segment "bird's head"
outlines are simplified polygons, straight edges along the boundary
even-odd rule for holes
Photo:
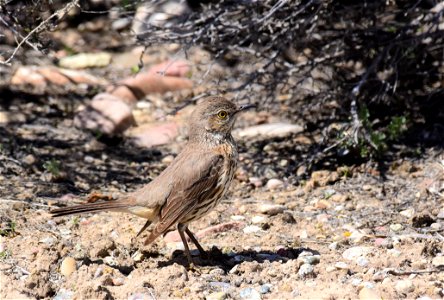
[[[205,99],[198,104],[191,116],[189,132],[190,139],[200,139],[201,137],[214,135],[216,137],[224,137],[230,134],[235,122],[237,115],[244,110],[255,107],[255,105],[248,105],[238,106],[232,102],[222,97],[212,96]]]

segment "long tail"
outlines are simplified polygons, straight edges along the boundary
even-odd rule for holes
[[[105,211],[111,210],[115,210],[128,208],[131,204],[126,200],[121,200],[109,201],[105,202],[91,203],[87,203],[63,208],[55,209],[51,211],[52,217],[58,217],[67,215],[85,213]]]

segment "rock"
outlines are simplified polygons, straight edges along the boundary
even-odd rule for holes
[[[112,284],[115,286],[120,286],[124,284],[124,278],[113,278],[112,280]]]
[[[393,246],[393,245],[392,241],[388,238],[376,238],[374,242],[375,246],[385,248],[392,248]]]
[[[101,93],[96,95],[87,107],[76,115],[74,119],[74,125],[79,128],[82,128],[100,132],[109,135],[121,133],[136,123],[132,113],[132,106],[123,100],[111,94],[105,93]]]
[[[240,215],[233,215],[229,218],[232,219],[234,221],[244,221],[245,219],[245,217]]]
[[[138,251],[137,251],[131,256],[134,262],[138,262],[142,261],[143,257],[144,259],[144,254],[142,252]]]
[[[435,257],[434,257],[432,261],[432,265],[436,267],[444,266],[444,256],[437,256]]]
[[[342,255],[342,256],[344,259],[356,261],[356,259],[362,256],[365,256],[374,251],[374,248],[372,247],[366,247],[356,246],[358,247],[353,247],[345,250]]]
[[[262,180],[260,178],[256,177],[250,177],[249,180],[249,182],[255,186],[257,188],[261,187],[263,184]]]
[[[338,269],[349,269],[349,267],[347,263],[343,262],[338,262],[335,264],[335,268]]]
[[[130,26],[132,22],[132,19],[130,18],[121,18],[112,22],[111,27],[113,31],[119,31],[124,29]]]
[[[405,210],[404,210],[400,212],[400,216],[401,215],[407,218],[413,218],[413,217],[415,213],[415,209],[414,208],[410,208]]]
[[[273,179],[268,180],[267,184],[266,182],[266,187],[267,189],[272,191],[273,190],[281,189],[282,188],[284,184],[281,180],[273,178]]]
[[[395,286],[395,290],[399,293],[403,294],[407,294],[413,292],[415,289],[415,287],[412,281],[407,279],[405,280],[400,280],[396,282]]]
[[[363,287],[359,292],[359,299],[362,300],[382,300],[382,298],[377,292],[372,289],[365,287]]]
[[[369,263],[369,262],[366,258],[361,256],[362,257],[358,257],[356,260],[356,262],[359,266],[363,267],[366,267]]]
[[[282,221],[289,224],[296,224],[296,220],[291,213],[287,212],[286,212],[282,214]]]
[[[248,138],[260,136],[267,138],[276,137],[283,137],[295,133],[303,132],[303,128],[299,125],[283,123],[274,123],[272,124],[263,124],[249,127],[234,131],[233,134],[238,136],[242,138]]]
[[[372,186],[367,184],[365,185],[363,185],[362,188],[363,191],[370,191],[372,188]]]
[[[347,195],[339,194],[335,194],[333,195],[328,199],[331,200],[333,202],[341,203],[345,202],[349,200],[349,196]]]
[[[286,207],[282,205],[272,204],[263,204],[259,206],[258,211],[261,213],[266,214],[271,216],[276,215],[283,212],[286,208]]]
[[[210,294],[205,297],[205,300],[222,300],[226,299],[227,295],[225,292],[215,292]]]
[[[69,300],[73,298],[74,292],[69,290],[64,289],[60,289],[57,293],[53,299],[54,300]]]
[[[430,226],[430,228],[437,231],[441,229],[442,227],[440,223],[432,223]]]
[[[246,226],[243,230],[244,233],[248,234],[257,232],[261,230],[261,228],[255,225],[249,225],[251,226]]]
[[[260,286],[259,292],[262,294],[266,294],[270,292],[271,290],[272,285],[270,284],[264,284]]]
[[[66,257],[62,262],[60,268],[60,273],[66,277],[72,274],[76,269],[76,262],[74,258],[70,257]]]
[[[311,264],[307,264],[305,263],[301,265],[298,271],[298,273],[299,277],[303,278],[308,277],[314,274],[314,268]]]
[[[245,288],[240,291],[239,295],[241,299],[250,300],[258,300],[262,299],[261,295],[259,292],[252,288]]]
[[[400,224],[391,224],[390,227],[391,230],[395,232],[398,232],[402,230],[403,228],[404,227]]]
[[[22,162],[26,165],[30,166],[34,164],[37,161],[35,156],[31,154],[30,154],[26,156],[22,159]]]
[[[438,212],[437,217],[439,219],[444,219],[444,208],[442,209]]]
[[[143,294],[145,293],[136,293],[129,295],[128,300],[154,300],[157,299],[153,297],[153,294],[149,293]]]
[[[263,223],[267,221],[267,218],[263,216],[253,216],[252,219],[252,223],[255,224],[259,224]]]
[[[326,200],[322,199],[320,200],[318,200],[315,204],[315,208],[320,209],[328,209],[332,206],[330,202]]]
[[[300,256],[296,259],[299,261],[303,262],[304,264],[308,264],[313,265],[318,264],[320,261],[320,255],[309,255],[307,256]]]
[[[111,61],[111,54],[102,52],[103,53],[82,53],[70,56],[64,57],[59,60],[59,66],[70,69],[81,69],[93,67],[103,67],[108,65]]]
[[[333,243],[329,244],[328,248],[331,250],[337,250],[338,248],[338,242],[331,242]]]
[[[178,136],[179,132],[179,125],[175,122],[169,122],[165,123],[161,123],[153,125],[148,123],[147,126],[141,126],[137,129],[138,133],[131,133],[132,138],[134,142],[137,146],[148,148],[161,145],[167,144],[171,142]]]

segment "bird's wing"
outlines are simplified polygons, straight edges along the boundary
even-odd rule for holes
[[[188,156],[186,161],[181,164],[181,170],[177,172],[170,178],[174,178],[174,182],[170,182],[171,189],[165,204],[161,207],[159,220],[152,232],[145,242],[146,245],[155,240],[158,236],[166,232],[170,227],[179,222],[198,205],[210,197],[215,193],[223,166],[224,156],[211,153],[202,154],[197,152]]]

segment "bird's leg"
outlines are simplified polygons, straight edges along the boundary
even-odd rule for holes
[[[187,228],[186,225],[182,224],[179,223],[177,226],[178,231],[183,243],[186,255],[188,260],[189,266],[190,269],[194,269],[194,265],[190,252],[189,248],[184,232],[186,229]]]
[[[137,234],[136,237],[137,237],[152,223],[149,219],[140,230]]]
[[[208,258],[208,254],[207,253],[200,244],[194,235],[188,228],[189,227],[185,227],[185,231],[190,238],[192,242],[193,242],[198,249],[202,258]]]

